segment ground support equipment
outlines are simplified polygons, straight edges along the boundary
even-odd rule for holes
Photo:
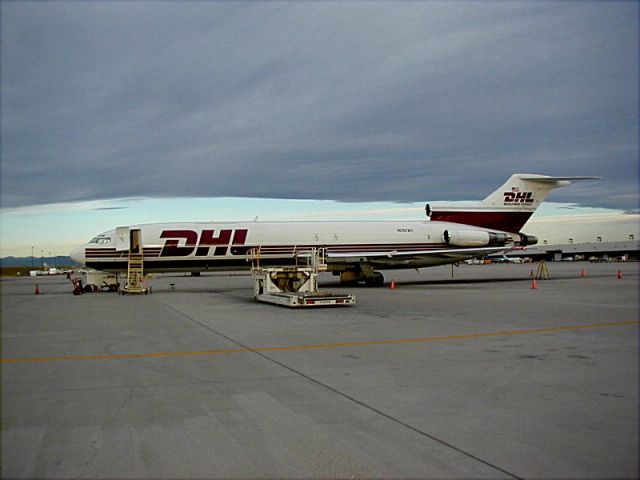
[[[344,306],[354,304],[356,300],[354,295],[318,291],[318,272],[326,270],[323,250],[314,248],[300,253],[295,256],[299,259],[306,259],[306,264],[291,266],[278,266],[260,267],[260,252],[258,248],[250,254],[252,276],[254,283],[254,297],[257,301],[290,307]]]
[[[120,289],[119,293],[123,295],[128,293],[131,294],[147,294],[151,292],[150,288],[146,286],[146,276],[144,275],[143,258],[143,251],[140,247],[138,252],[129,252],[128,262],[127,281],[125,285]]]

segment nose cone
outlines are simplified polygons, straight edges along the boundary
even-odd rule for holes
[[[83,246],[79,246],[74,248],[70,253],[69,256],[71,260],[81,265],[85,265],[85,251],[84,244]]]

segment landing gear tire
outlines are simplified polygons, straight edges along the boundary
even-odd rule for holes
[[[384,285],[384,278],[383,274],[376,272],[374,276],[370,276],[365,278],[365,286],[370,287],[380,287]]]

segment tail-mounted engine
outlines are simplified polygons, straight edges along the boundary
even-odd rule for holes
[[[519,241],[516,237],[514,240],[519,246],[528,246],[535,245],[539,242],[538,241],[537,237],[533,235],[529,235],[522,233],[518,233]]]
[[[485,231],[467,230],[445,230],[443,234],[443,240],[447,245],[459,247],[474,247],[497,246],[503,246],[508,243],[512,242],[521,247],[535,245],[538,243],[537,236],[529,235],[523,233],[511,234]]]
[[[497,233],[485,231],[467,230],[445,230],[443,234],[443,240],[447,245],[461,247],[474,247],[497,246],[503,246],[510,240],[510,236],[505,233]]]

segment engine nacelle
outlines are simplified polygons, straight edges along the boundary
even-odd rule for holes
[[[519,246],[526,246],[535,245],[539,242],[538,241],[537,237],[533,235],[527,235],[522,233],[518,233],[519,238],[520,236],[520,241],[518,242]]]
[[[506,233],[497,233],[485,231],[467,230],[445,230],[443,234],[443,239],[446,244],[451,246],[464,247],[504,246],[510,238]]]

